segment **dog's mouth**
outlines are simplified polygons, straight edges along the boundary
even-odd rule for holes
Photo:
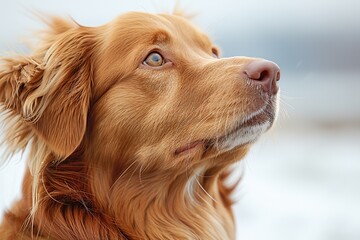
[[[198,140],[193,142],[192,142],[188,144],[178,148],[178,149],[175,150],[175,155],[178,155],[182,153],[186,152],[199,146],[200,145],[202,145],[207,146],[204,143],[206,142],[203,140]]]
[[[207,151],[214,148],[221,152],[230,150],[234,148],[246,145],[254,142],[265,132],[270,129],[273,124],[276,117],[276,107],[271,104],[266,104],[265,106],[247,116],[234,124],[232,128],[224,134],[219,135],[208,139],[198,140],[189,143],[180,147],[175,150],[175,155],[180,155],[194,151],[200,150]]]

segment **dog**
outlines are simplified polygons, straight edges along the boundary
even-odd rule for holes
[[[232,164],[244,157],[253,143],[272,126],[276,118],[278,108],[280,69],[275,63],[263,59],[244,57],[221,58],[219,50],[206,35],[190,23],[189,19],[179,14],[153,14],[137,12],[131,12],[122,15],[107,24],[97,27],[84,27],[74,21],[54,17],[46,20],[48,28],[39,35],[39,41],[30,55],[16,55],[1,58],[0,77],[0,95],[1,111],[6,130],[4,140],[9,154],[28,149],[27,160],[28,166],[23,180],[22,197],[5,213],[0,228],[1,239],[65,239],[69,240],[98,239],[236,239],[231,194],[236,186],[225,183]]]

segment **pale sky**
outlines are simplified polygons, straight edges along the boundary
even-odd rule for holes
[[[196,21],[201,27],[208,31],[213,31],[224,28],[236,31],[252,31],[256,28],[262,28],[283,29],[294,28],[299,30],[306,29],[310,29],[319,30],[323,29],[330,30],[350,30],[357,27],[360,32],[360,1],[356,0],[271,0],[193,0],[180,0],[180,5],[188,11],[199,14]],[[162,12],[166,11],[170,12],[174,5],[175,1],[163,0],[139,0],[135,1],[119,0],[93,1],[95,0],[54,0],[50,1],[38,0],[0,0],[1,4],[0,13],[0,27],[1,41],[8,36],[12,37],[16,33],[29,27],[33,27],[34,23],[29,20],[29,15],[28,10],[37,10],[52,14],[69,15],[84,25],[98,25],[107,22],[122,12],[133,11]]]

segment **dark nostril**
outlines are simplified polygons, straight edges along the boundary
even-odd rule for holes
[[[266,81],[270,76],[269,72],[266,70],[265,70],[261,72],[260,75],[259,79],[257,79],[255,80],[262,81]]]
[[[264,91],[269,93],[271,94],[275,94],[277,93],[279,88],[277,85],[277,81],[279,81],[280,77],[280,68],[274,63],[270,61],[262,60],[257,60],[252,62],[247,65],[244,72],[250,80],[253,80],[253,83],[260,85]]]
[[[279,69],[276,74],[276,81],[279,81],[280,79],[280,69]]]

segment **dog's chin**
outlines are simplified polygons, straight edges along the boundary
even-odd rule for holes
[[[257,141],[261,135],[271,128],[276,118],[277,112],[277,106],[269,104],[262,108],[246,117],[246,118],[235,124],[233,128],[229,132],[218,138],[216,143],[217,147],[220,152],[224,152],[232,150],[236,148],[248,145],[253,143]]]
[[[263,121],[265,122],[261,122],[254,125],[246,126],[237,128],[237,129],[218,140],[218,144],[217,142],[219,152],[220,151],[223,152],[229,151],[235,148],[244,146],[250,144],[251,144],[258,140],[258,138],[270,128],[272,124],[271,121]]]

